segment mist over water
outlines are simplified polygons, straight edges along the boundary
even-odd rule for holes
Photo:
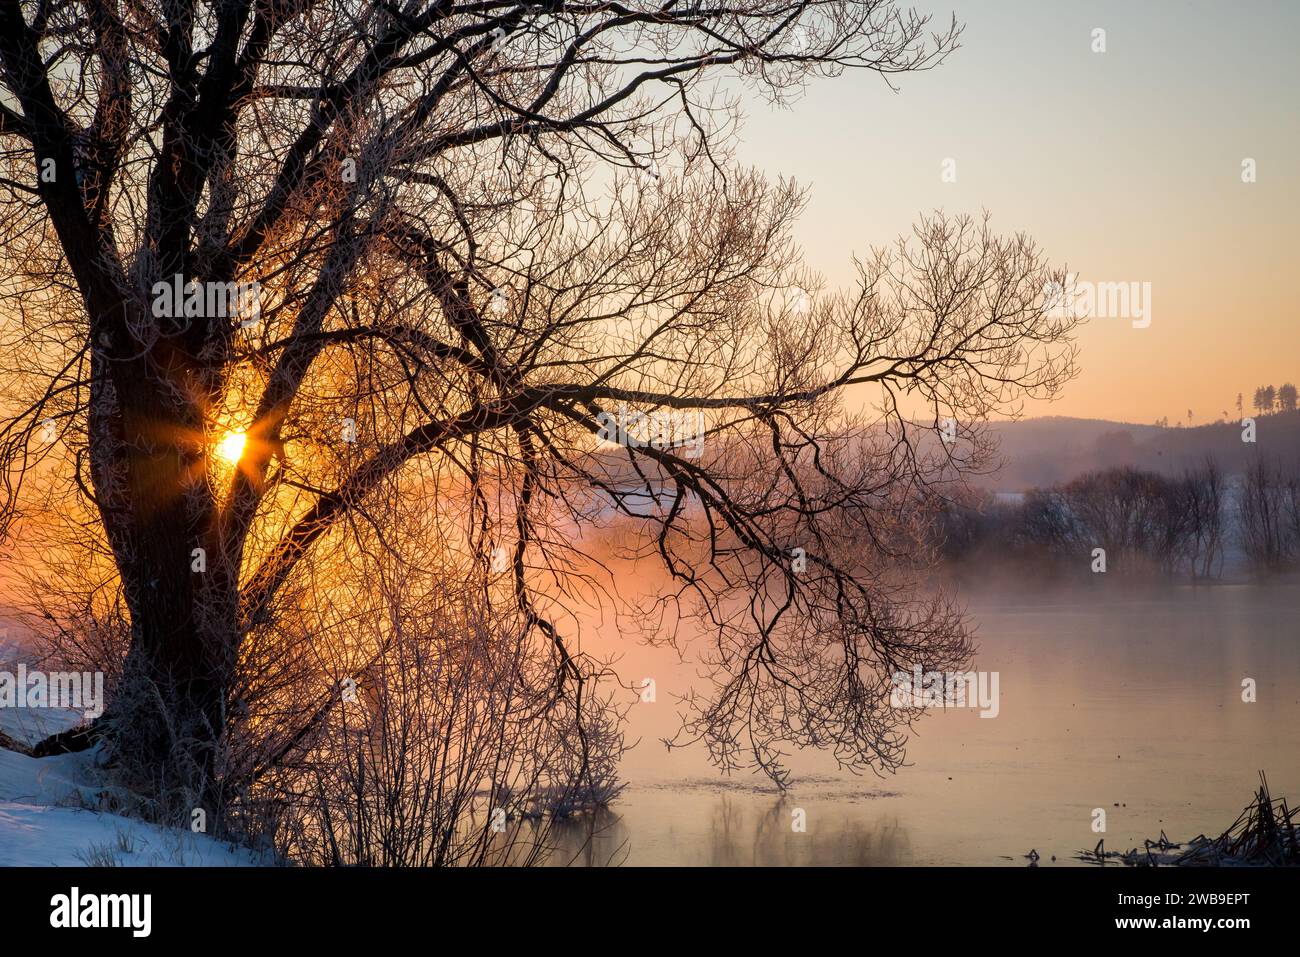
[[[1068,585],[1017,582],[989,571],[984,582],[953,586],[976,624],[978,649],[971,669],[999,673],[997,717],[983,718],[975,707],[930,711],[912,729],[905,768],[882,777],[841,772],[826,754],[789,753],[793,787],[782,796],[761,773],[719,773],[700,744],[669,750],[660,742],[679,727],[678,696],[692,686],[705,691],[696,655],[708,636],[678,636],[683,655],[670,648],[646,646],[609,614],[583,623],[583,650],[598,657],[615,656],[622,683],[636,687],[647,676],[656,682],[656,701],[631,707],[622,775],[628,786],[608,811],[557,825],[552,864],[713,865],[1023,865],[1031,848],[1041,855],[1039,866],[1077,865],[1072,855],[1102,839],[1109,850],[1127,850],[1164,831],[1175,842],[1222,832],[1249,801],[1262,769],[1275,796],[1300,796],[1300,583],[1131,586],[1114,576]],[[635,573],[618,571],[620,588],[655,593],[662,574],[641,564]],[[10,654],[36,651],[12,622],[6,631]],[[1257,701],[1242,702],[1242,680],[1256,680]],[[1091,830],[1096,808],[1106,812],[1106,832]],[[807,831],[792,831],[793,814],[802,810]]]
[[[1023,856],[1036,849],[1044,866],[1075,864],[1072,855],[1104,838],[1107,849],[1126,850],[1164,832],[1175,841],[1223,831],[1249,801],[1263,769],[1275,796],[1300,795],[1300,587],[1294,584],[1129,587],[1101,579],[1086,586],[964,586],[960,592],[978,626],[979,648],[972,668],[1000,673],[999,716],[982,720],[977,709],[933,711],[916,724],[908,751],[908,766],[883,778],[840,773],[825,755],[791,754],[794,788],[782,796],[760,774],[722,775],[709,765],[702,746],[668,751],[657,739],[673,733],[677,710],[673,697],[691,684],[696,667],[667,650],[619,645],[615,628],[605,624],[597,642],[625,652],[619,667],[625,680],[656,679],[657,702],[632,707],[628,740],[641,740],[623,761],[627,787],[584,848],[590,823],[571,828],[554,862],[711,865],[790,864],[859,865],[1027,864]],[[1257,702],[1242,702],[1242,680],[1257,682]],[[800,808],[806,816],[806,833],[792,831],[793,813]],[[1106,833],[1091,829],[1097,807],[1106,811]]]

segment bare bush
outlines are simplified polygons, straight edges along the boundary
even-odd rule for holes
[[[288,860],[317,865],[434,866],[541,863],[552,849],[547,836],[555,821],[606,807],[617,795],[616,766],[623,749],[616,710],[593,695],[581,703],[583,720],[555,697],[553,662],[537,653],[522,622],[494,619],[487,608],[467,596],[438,595],[424,602],[400,590],[388,596],[390,617],[363,635],[377,649],[354,688],[328,710],[313,744],[298,755],[278,760],[254,793],[256,812],[277,821],[276,846]],[[335,684],[350,689],[345,674]]]

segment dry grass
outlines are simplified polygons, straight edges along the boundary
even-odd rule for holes
[[[1172,866],[1195,867],[1247,866],[1300,866],[1300,809],[1291,809],[1285,799],[1272,799],[1265,776],[1261,771],[1259,788],[1252,803],[1246,807],[1235,822],[1215,839],[1202,835],[1183,843],[1172,843],[1162,831],[1158,840],[1145,840],[1143,849],[1133,848],[1126,852],[1106,851],[1101,840],[1093,850],[1079,852],[1075,858],[1094,865],[1117,861],[1129,866]]]

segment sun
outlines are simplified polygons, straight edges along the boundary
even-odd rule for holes
[[[225,434],[216,447],[219,455],[229,463],[233,465],[238,463],[246,446],[247,438],[246,433],[233,431]]]

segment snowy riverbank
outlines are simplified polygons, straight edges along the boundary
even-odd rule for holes
[[[259,863],[252,851],[236,848],[202,834],[166,828],[99,810],[104,798],[104,788],[96,783],[95,752],[35,758],[7,747],[0,747],[0,866],[251,866]],[[28,748],[49,734],[74,726],[82,717],[77,712],[60,709],[0,708],[0,740],[18,749]]]

